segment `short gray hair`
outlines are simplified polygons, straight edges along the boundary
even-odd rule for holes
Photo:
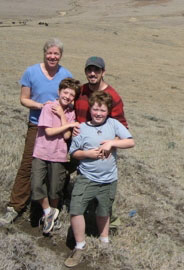
[[[54,47],[55,47],[55,46],[59,48],[61,55],[63,52],[63,44],[59,39],[55,38],[52,38],[47,41],[46,42],[44,45],[43,49],[44,53],[45,54],[49,48]]]

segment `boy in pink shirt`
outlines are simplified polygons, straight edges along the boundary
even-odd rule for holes
[[[66,140],[70,138],[71,134],[71,129],[74,127],[79,126],[79,122],[75,122],[75,113],[73,109],[72,102],[76,99],[80,92],[80,81],[70,78],[62,80],[59,86],[59,99],[44,105],[39,120],[38,127],[38,131],[35,143],[33,154],[32,171],[31,180],[32,200],[38,201],[42,207],[44,213],[43,220],[43,233],[47,234],[51,231],[58,216],[59,212],[57,208],[59,200],[61,196],[66,177],[67,147]]]

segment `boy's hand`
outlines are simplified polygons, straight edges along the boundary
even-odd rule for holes
[[[78,122],[72,122],[71,124],[70,122],[71,128],[73,128],[76,129],[74,128],[79,129],[80,127],[80,123]]]
[[[102,142],[101,142],[100,146],[101,144],[100,148],[99,148],[104,158],[106,158],[110,157],[111,153],[112,145],[112,140],[106,140]]]
[[[63,109],[61,106],[55,105],[53,106],[52,107],[52,112],[60,117],[64,114]]]
[[[87,157],[93,159],[103,159],[103,155],[102,151],[98,148],[94,148],[94,149],[87,150]]]
[[[80,134],[80,124],[79,126],[75,126],[73,130],[72,135],[74,137]]]

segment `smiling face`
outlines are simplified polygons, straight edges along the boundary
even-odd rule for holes
[[[44,62],[47,67],[51,69],[56,68],[58,65],[62,55],[59,48],[56,46],[51,46],[53,47],[48,48],[46,52],[44,54]]]
[[[70,104],[74,101],[76,93],[74,92],[76,91],[70,88],[66,88],[64,89],[59,90],[59,102],[63,108],[65,108],[69,106],[69,104]]]
[[[107,117],[109,112],[108,113],[108,109],[107,105],[103,104],[99,105],[96,101],[93,106],[92,106],[90,110],[92,121],[90,122],[94,125],[100,125],[104,123]]]
[[[96,66],[90,65],[92,66],[88,66],[85,70],[86,77],[89,83],[89,84],[94,85],[100,84],[100,83],[103,79],[103,77],[105,73],[106,72],[102,69]]]

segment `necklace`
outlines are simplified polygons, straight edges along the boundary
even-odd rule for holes
[[[91,123],[92,122],[87,122],[87,124],[95,128],[97,132],[98,135],[101,135],[102,133],[102,125],[97,126],[99,125],[96,126]]]
[[[100,129],[95,126],[94,126],[96,130],[98,135],[101,135],[102,133],[102,129],[101,131],[102,127]]]
[[[102,134],[102,126],[93,126],[96,130],[97,134],[100,135]]]

